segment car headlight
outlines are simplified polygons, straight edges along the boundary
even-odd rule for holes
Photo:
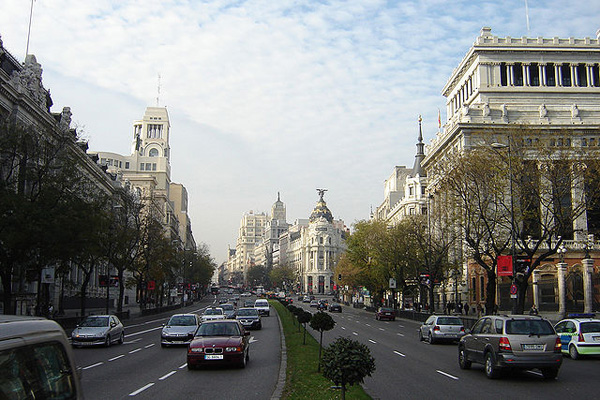
[[[241,348],[239,347],[226,347],[225,350],[227,352],[241,352]]]

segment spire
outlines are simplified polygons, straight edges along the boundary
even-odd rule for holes
[[[415,158],[415,162],[413,167],[412,176],[416,176],[417,174],[421,176],[426,176],[425,172],[422,168],[421,163],[425,157],[424,150],[423,138],[422,133],[422,118],[420,114],[418,119],[419,125],[419,133],[417,147],[417,152]]]

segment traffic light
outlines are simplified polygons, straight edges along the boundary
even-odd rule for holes
[[[531,263],[531,258],[530,258],[526,256],[517,256],[514,262],[514,273],[516,274],[520,273],[522,274],[526,274],[530,271]]]
[[[338,274],[338,281],[341,281],[342,279],[342,274]]]

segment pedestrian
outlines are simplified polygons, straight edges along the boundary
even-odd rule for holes
[[[462,303],[459,301],[456,306],[456,313],[460,315],[462,314]]]
[[[464,304],[463,310],[464,308],[465,315],[468,315],[470,310],[470,307],[468,303],[466,301]]]
[[[483,309],[480,303],[478,303],[476,307],[478,317],[480,317],[483,310]]]
[[[537,315],[539,314],[538,310],[535,305],[536,304],[533,304],[529,312],[530,315]]]

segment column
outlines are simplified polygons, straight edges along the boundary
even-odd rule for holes
[[[570,64],[569,66],[571,73],[571,84],[573,87],[578,86],[579,86],[578,75],[577,76],[576,64]]]
[[[558,87],[562,86],[562,74],[560,64],[556,63],[554,66],[555,78],[556,82],[556,86]]]
[[[587,83],[587,87],[591,87],[593,84],[592,79],[593,81],[593,74],[592,70],[593,64],[586,64]]]
[[[536,269],[536,270],[533,271],[532,278],[533,300],[534,303],[539,310],[541,302],[540,290],[538,284],[540,277],[540,271]]]
[[[592,258],[587,258],[582,260],[583,268],[583,275],[584,297],[584,313],[593,313],[593,291],[592,282],[593,266],[594,262]]]
[[[500,63],[494,63],[492,67],[492,75],[489,83],[491,84],[495,84],[497,86],[501,86],[501,78]]]
[[[514,86],[514,64],[507,64],[508,68],[507,79],[507,86]]]
[[[559,318],[561,319],[565,317],[566,313],[566,281],[565,283],[567,265],[564,261],[557,264],[557,270],[558,274],[557,275],[558,285],[559,307]]]
[[[530,79],[530,70],[531,66],[528,62],[527,64],[523,63],[523,77],[524,83],[523,81],[524,86],[531,86]]]
[[[546,86],[546,72],[545,65],[543,64],[539,64],[538,66],[539,70],[540,82],[540,86]]]

